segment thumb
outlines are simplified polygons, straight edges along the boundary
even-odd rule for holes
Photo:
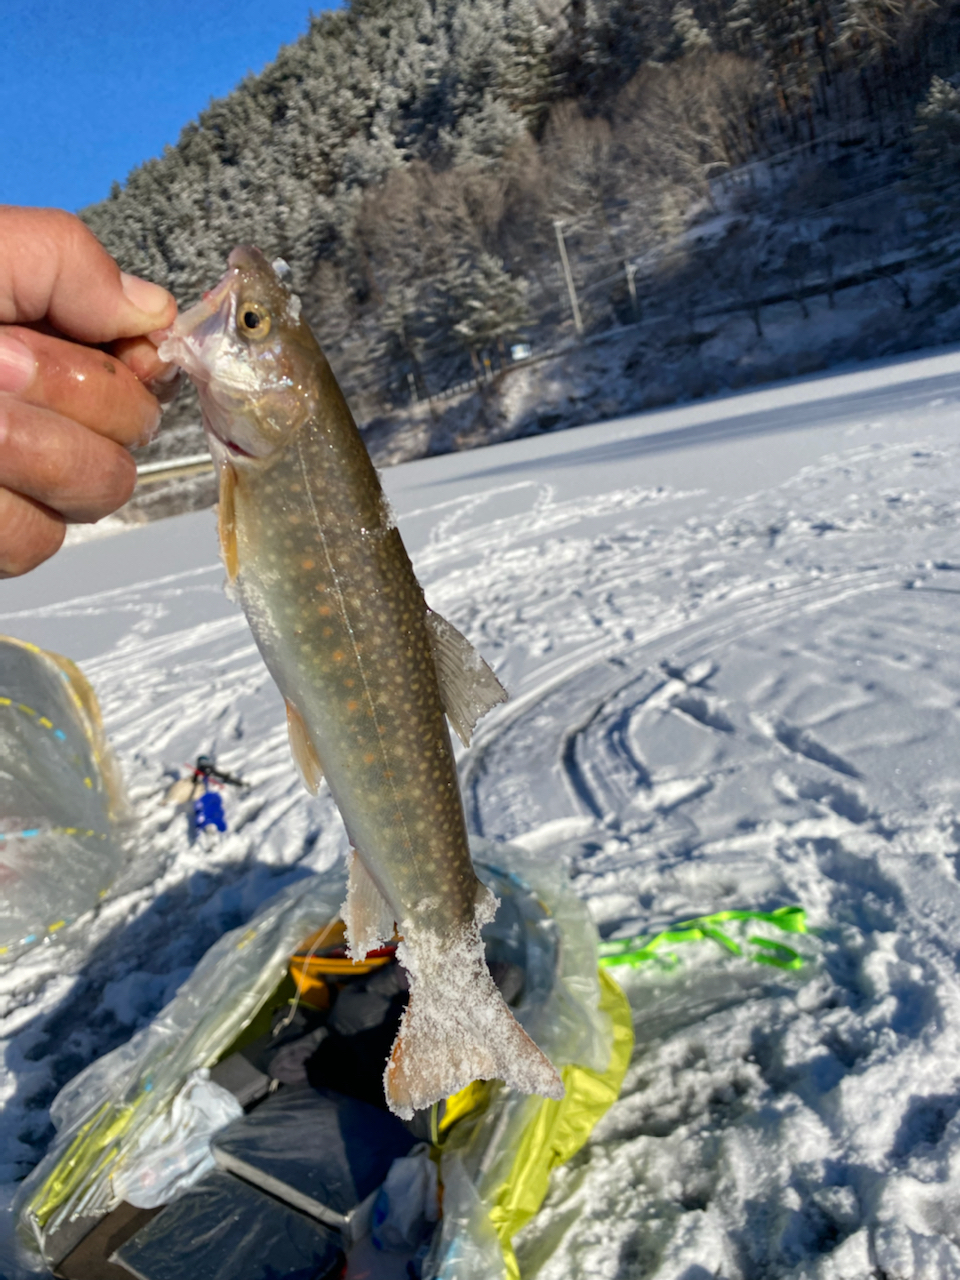
[[[88,343],[103,343],[147,333],[170,325],[176,313],[176,301],[163,287],[122,272],[91,231],[75,216],[55,209],[31,209],[0,206],[0,323],[31,324],[45,319],[63,335]]]

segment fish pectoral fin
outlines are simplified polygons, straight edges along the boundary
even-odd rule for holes
[[[220,467],[219,503],[217,508],[218,528],[222,559],[227,573],[228,582],[233,583],[238,575],[239,567],[236,528],[235,505],[236,472],[229,462],[224,461]]]
[[[355,961],[362,961],[367,954],[392,939],[395,932],[395,918],[394,913],[359,856],[354,849],[349,875],[346,899],[341,908],[341,915],[345,923],[348,955]]]
[[[398,948],[398,958],[409,974],[410,996],[383,1078],[388,1107],[403,1119],[479,1079],[501,1079],[512,1089],[557,1099],[564,1095],[564,1085],[556,1069],[514,1018],[486,967],[479,923],[463,926],[459,935],[445,930],[441,935],[420,939],[401,921],[404,938]]]
[[[301,715],[297,709],[289,700],[285,700],[289,743],[292,756],[303,785],[312,795],[316,795],[323,777],[323,770],[320,760]]]
[[[477,721],[494,706],[507,700],[508,694],[493,671],[477,651],[463,635],[439,614],[427,608],[426,619],[441,697],[447,716],[464,746],[468,746]]]

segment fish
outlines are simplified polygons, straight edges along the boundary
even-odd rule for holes
[[[218,531],[229,589],[241,604],[267,668],[285,700],[290,748],[305,788],[315,795],[324,777],[341,814],[353,850],[343,911],[350,956],[356,960],[400,934],[397,956],[409,976],[409,1000],[383,1074],[386,1105],[404,1119],[480,1079],[498,1079],[524,1093],[563,1097],[561,1076],[512,1015],[486,966],[480,929],[494,917],[498,902],[474,874],[448,721],[466,745],[480,716],[507,697],[499,679],[464,636],[427,605],[368,452],[335,376],[284,277],[284,263],[272,263],[254,246],[238,246],[229,255],[226,274],[196,305],[179,315],[159,349],[161,358],[179,365],[198,388],[207,440],[219,475]]]

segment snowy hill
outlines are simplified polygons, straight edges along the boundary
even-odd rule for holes
[[[797,943],[809,960],[796,976],[754,964],[707,944],[679,949],[676,968],[649,965],[622,976],[636,1012],[637,1047],[623,1096],[573,1163],[556,1177],[545,1209],[520,1238],[524,1277],[793,1278],[960,1277],[957,1186],[960,1165],[959,793],[960,789],[960,500],[960,351],[393,467],[384,480],[429,600],[483,650],[513,695],[487,719],[460,765],[469,825],[487,837],[518,839],[546,859],[565,859],[604,936],[640,933],[725,907],[804,906],[814,932]],[[53,1094],[87,1062],[128,1037],[161,1008],[209,945],[288,881],[332,866],[347,844],[329,797],[307,798],[288,758],[283,709],[237,609],[223,596],[212,513],[203,511],[73,546],[32,576],[0,586],[0,629],[77,658],[96,687],[136,805],[135,864],[98,911],[0,975],[0,1033],[5,1047],[0,1172],[9,1193],[46,1147]],[[184,816],[161,803],[170,774],[203,750],[254,784],[230,805],[231,832],[212,849],[189,843]]]

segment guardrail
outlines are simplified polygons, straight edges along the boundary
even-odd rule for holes
[[[188,456],[145,463],[137,466],[138,483],[153,483],[177,476],[182,477],[191,474],[201,474],[213,470],[214,464],[209,453],[206,452]]]

